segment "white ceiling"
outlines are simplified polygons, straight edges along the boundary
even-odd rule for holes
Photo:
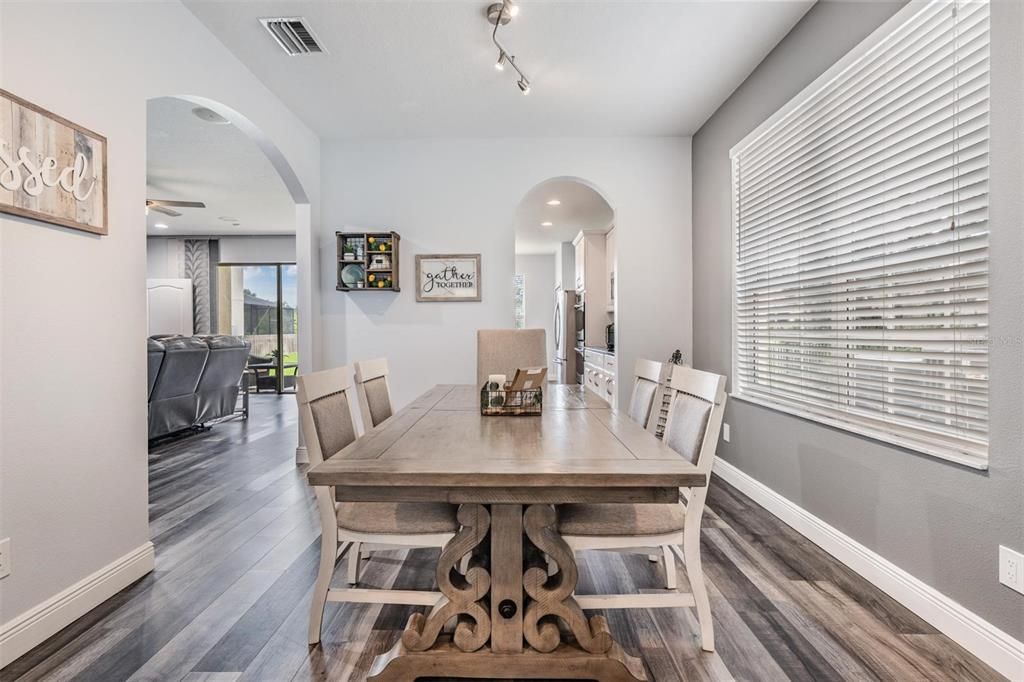
[[[147,234],[158,236],[183,235],[220,235],[295,234],[295,212],[294,203],[282,180],[265,155],[247,135],[231,124],[220,125],[204,122],[191,113],[196,104],[179,99],[166,97],[147,102],[147,198],[205,202],[207,209],[177,208],[181,217],[169,217],[151,210],[147,218]],[[219,219],[222,217],[238,218],[239,226]],[[167,229],[155,228],[156,223],[167,224]]]
[[[522,0],[519,16],[498,35],[534,84],[529,96],[519,94],[511,68],[499,73],[493,67],[497,55],[484,14],[488,0],[387,1],[347,0],[184,0],[189,9],[242,61],[322,138],[395,137],[473,137],[685,135],[693,134],[813,4],[813,0],[710,0],[612,1]],[[292,57],[284,54],[257,19],[271,16],[304,16],[328,53]]]
[[[553,179],[539,184],[528,192],[517,207],[515,219],[515,250],[517,254],[543,254],[556,253],[560,243],[573,240],[580,231],[605,233],[611,226],[614,216],[613,210],[601,195],[589,187],[577,181],[564,179]],[[560,205],[550,206],[546,203],[553,199],[560,200]],[[542,226],[541,222],[551,222],[552,226]]]

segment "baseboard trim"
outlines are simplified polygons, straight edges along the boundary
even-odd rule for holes
[[[0,669],[12,662],[83,615],[154,569],[155,557],[153,543],[148,541],[139,547],[8,622],[0,625]]]
[[[1010,680],[1024,680],[1024,644],[925,583],[732,465],[720,459],[715,462],[714,473],[752,499],[781,520],[973,654]]]

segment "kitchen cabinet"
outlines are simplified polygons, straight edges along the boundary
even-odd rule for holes
[[[606,246],[605,250],[606,258],[606,273],[605,282],[607,287],[606,292],[607,308],[608,312],[613,313],[615,309],[615,293],[616,269],[616,231],[613,227],[606,235]]]
[[[615,354],[592,348],[586,348],[584,352],[584,360],[583,383],[585,389],[590,391],[607,402],[614,410],[617,406],[616,375],[616,359]]]
[[[575,263],[577,292],[582,295],[585,311],[584,341],[588,347],[603,347],[605,342],[605,328],[612,321],[607,314],[608,292],[606,266],[606,236],[602,233],[588,233],[580,232],[574,241],[576,262]]]

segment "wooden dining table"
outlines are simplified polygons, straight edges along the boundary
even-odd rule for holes
[[[585,616],[574,596],[578,574],[573,553],[557,531],[557,505],[569,503],[678,504],[680,487],[705,487],[706,476],[646,430],[581,386],[547,386],[540,416],[481,416],[479,390],[469,385],[437,385],[333,457],[307,472],[313,486],[334,486],[337,501],[406,502],[439,501],[458,505],[460,529],[440,553],[435,579],[442,596],[429,613],[413,613],[397,644],[374,661],[369,680],[411,680],[420,677],[646,680],[642,662],[621,649],[603,616]]]

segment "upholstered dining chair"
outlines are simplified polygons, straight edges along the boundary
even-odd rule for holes
[[[634,384],[627,412],[628,417],[647,429],[652,415],[652,409],[660,387],[666,382],[666,364],[644,359],[638,359],[635,366],[635,375]]]
[[[504,374],[508,380],[512,379],[517,369],[532,367],[547,367],[548,363],[545,329],[491,329],[477,331],[477,378],[476,389],[482,387],[488,376],[494,374]]]
[[[574,551],[587,550],[635,551],[639,548],[661,547],[663,553],[667,592],[624,595],[576,596],[580,606],[585,609],[622,608],[695,607],[700,627],[702,649],[714,651],[714,638],[710,606],[701,564],[700,547],[701,521],[708,487],[680,489],[681,499],[677,504],[572,504],[559,506],[559,528],[564,539]],[[673,366],[669,383],[671,403],[663,441],[710,478],[726,401],[726,377],[682,366]],[[676,558],[683,562],[691,589],[691,593],[679,593],[676,582]]]
[[[392,415],[392,407],[389,378],[389,371],[386,359],[379,358],[355,363],[355,378],[357,386],[360,410],[363,418],[364,430],[368,431],[381,423]]]
[[[358,584],[361,545],[369,549],[443,547],[459,528],[455,507],[444,503],[402,503],[336,502],[333,488],[317,486],[315,491],[322,529],[320,563],[311,605],[308,638],[310,644],[318,643],[326,601],[421,605],[434,606],[441,593],[418,590],[363,589],[351,587],[343,589],[330,587],[337,561],[347,552],[349,559],[349,585]],[[299,408],[300,425],[309,453],[310,465],[315,466],[336,455],[358,439],[353,404],[355,397],[350,367],[342,367],[298,376],[296,396]]]

